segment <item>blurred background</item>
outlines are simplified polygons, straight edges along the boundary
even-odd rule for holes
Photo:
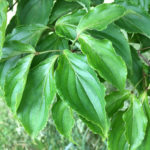
[[[76,117],[78,116],[75,116],[76,122],[72,135],[73,139],[78,145],[73,145],[75,144],[71,143],[66,139],[58,133],[52,120],[51,119],[51,113],[46,127],[43,131],[42,130],[36,139],[32,140],[28,134],[24,131],[24,128],[19,125],[19,124],[12,115],[8,108],[4,103],[2,99],[0,99],[0,150],[106,150],[106,146],[107,145],[103,144],[101,139],[98,135],[94,135],[81,121],[81,120]]]

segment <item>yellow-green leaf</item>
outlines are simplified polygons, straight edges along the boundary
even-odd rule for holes
[[[136,150],[139,145],[141,144],[144,139],[145,134],[147,125],[147,118],[143,110],[143,108],[141,102],[134,96],[132,96],[131,103],[129,109],[124,113],[123,117],[125,124],[125,131],[126,137],[130,146],[130,149],[132,150]]]
[[[121,17],[125,14],[126,10],[126,9],[121,6],[114,4],[101,4],[103,5],[99,5],[89,11],[81,20],[77,28],[77,34],[79,35],[84,31],[88,29],[95,29],[100,31],[101,30],[105,29],[108,25]]]
[[[6,0],[0,0],[0,59],[1,57],[2,51],[1,53],[3,45],[5,38],[5,33],[7,21],[7,10],[8,4]]]
[[[97,70],[101,77],[108,81],[118,88],[120,89],[124,89],[126,83],[127,69],[125,63],[122,58],[118,55],[116,54],[111,42],[107,40],[100,40],[92,37],[86,34],[81,34],[79,38],[79,41],[81,45],[81,49],[83,53],[87,56],[88,60],[88,63],[96,70]]]

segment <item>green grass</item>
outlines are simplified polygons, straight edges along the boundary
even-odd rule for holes
[[[61,135],[58,133],[52,120],[52,119],[49,119],[49,120],[46,127],[43,131],[41,131],[37,138],[38,139],[32,140],[30,137],[19,124],[14,118],[6,105],[1,99],[0,101],[0,150],[106,150],[106,146],[102,144],[101,138],[97,135],[92,134],[89,130],[81,121],[81,120],[76,117],[76,124],[73,130],[73,131],[72,135],[74,140],[78,145],[73,145],[75,144],[71,143]],[[51,114],[50,117],[51,118]]]

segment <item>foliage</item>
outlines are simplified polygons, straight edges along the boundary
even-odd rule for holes
[[[150,28],[149,30],[150,19],[149,8],[150,4],[149,0],[139,1],[141,0],[117,0],[113,3],[109,4],[105,4],[100,0],[18,0],[17,12],[8,25],[6,25],[7,16],[7,12],[13,8],[12,1],[9,1],[9,7],[6,0],[0,0],[0,91],[0,95],[6,103],[14,116],[31,136],[33,139],[37,137],[40,131],[46,126],[49,116],[50,111],[56,127],[58,131],[74,144],[79,144],[71,136],[77,115],[89,128],[95,134],[99,135],[107,145],[108,149],[113,150],[150,150],[150,145],[148,142],[150,137],[149,134],[150,109],[148,99],[150,95],[150,64],[149,57]]]

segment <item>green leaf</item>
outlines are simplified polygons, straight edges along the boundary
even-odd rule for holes
[[[57,34],[53,33],[51,34],[46,36],[41,39],[38,43],[36,48],[38,52],[40,52],[48,50],[60,50],[69,49],[69,45],[68,40],[64,40],[66,39],[59,37]]]
[[[112,24],[108,26],[107,29],[106,29],[102,31],[90,31],[90,34],[94,37],[100,39],[105,38],[111,41],[113,45],[113,46],[115,49],[116,53],[122,57],[126,63],[127,66],[131,73],[132,69],[132,60],[130,48],[127,40],[123,34],[120,30],[120,28],[114,24]]]
[[[0,99],[4,99],[4,92],[1,87],[0,85]]]
[[[4,45],[4,47],[2,51],[3,55],[2,53],[2,60],[0,61],[3,61],[12,57],[17,56],[23,54],[31,53],[35,53],[35,52],[34,48],[30,45],[22,43],[21,43],[18,41],[9,41],[11,42],[6,42]]]
[[[116,22],[118,26],[119,25],[122,28],[129,32],[138,33],[144,34],[145,35],[149,37],[150,37],[150,32],[149,28],[150,20],[150,15],[145,11],[141,8],[134,5],[130,3],[124,2],[122,2],[118,3],[126,8],[126,9],[130,11],[131,12],[127,14],[122,18]]]
[[[145,112],[147,116],[149,123],[150,125],[150,109],[149,102],[148,98],[147,93],[143,93],[145,94],[145,98],[143,103]]]
[[[141,94],[140,97],[140,98],[143,103],[144,108],[148,121],[147,129],[145,135],[144,139],[142,143],[138,148],[137,150],[149,150],[150,148],[150,143],[149,145],[150,137],[150,108],[148,99],[147,92],[145,92]]]
[[[95,6],[100,4],[104,2],[104,0],[90,0],[92,1],[92,5]]]
[[[92,122],[85,119],[84,117],[80,116],[79,115],[80,118],[88,127],[94,134],[98,134],[99,135],[103,137],[101,138],[105,138],[103,134],[102,129],[97,125]]]
[[[54,33],[51,34],[46,36],[41,39],[38,43],[36,49],[39,52],[43,52],[49,50],[60,50],[69,49],[69,41],[58,36]],[[48,53],[40,55],[37,55],[34,59],[32,65],[32,66],[36,66],[38,63],[47,58],[55,54],[59,54],[61,52],[51,52],[53,53]]]
[[[105,91],[104,86],[100,83],[96,75],[96,74],[88,65],[85,57],[81,55],[75,54],[72,53],[67,50],[65,50],[59,59],[58,66],[56,71],[55,76],[57,91],[60,97],[69,104],[71,108],[72,108],[79,114],[88,120],[98,125],[102,130],[106,138],[108,130],[109,127],[105,109],[105,99],[104,101]]]
[[[133,96],[131,100],[131,104],[127,112],[126,111],[123,117],[123,118],[125,122],[125,126],[126,136],[129,143],[130,147],[131,150],[135,150],[142,142],[144,139],[146,129],[147,125],[147,119],[145,114],[144,113],[142,105],[140,101],[134,96]]]
[[[150,107],[148,97],[147,91],[145,91],[141,93],[139,97],[140,100],[143,105],[144,110],[148,120],[148,123],[150,123]]]
[[[46,25],[48,23],[49,19],[49,17],[51,13],[53,6],[53,0],[21,0],[18,5],[17,14],[17,16],[19,24],[42,24]]]
[[[7,24],[6,35],[11,33],[13,30],[17,25],[17,19],[16,15],[12,17],[8,25]]]
[[[139,44],[140,47],[137,48],[141,49],[141,53],[144,53],[148,51],[150,49],[148,49],[150,46],[150,38],[148,38],[148,37],[144,35],[139,33],[135,34],[133,33],[129,33],[128,36],[128,38],[131,44],[136,48],[136,46],[134,45]]]
[[[4,88],[6,77],[9,72],[11,69],[12,68],[15,66],[20,57],[21,56],[15,56],[17,57],[13,57],[7,61],[5,61],[1,63],[0,64],[0,85],[2,90],[4,90]]]
[[[4,89],[5,93],[5,99],[7,103],[7,105],[11,108],[12,112],[16,113],[17,110],[20,104],[22,97],[23,93],[26,83],[27,77],[32,60],[34,55],[32,54],[27,56],[26,56],[18,60],[18,61],[15,66],[11,68],[6,76],[6,80]]]
[[[72,2],[76,2],[80,4],[82,7],[83,5],[83,9],[84,8],[88,11],[90,8],[91,0],[67,0],[65,1]]]
[[[71,2],[67,2],[64,0],[57,0],[54,6],[52,13],[50,17],[49,23],[51,24],[55,22],[53,21],[55,21],[60,17],[70,12],[77,10],[79,7],[80,9],[80,5],[79,4],[74,2],[70,3]]]
[[[18,107],[20,103],[23,92],[26,82],[28,72],[34,55],[33,54],[31,55],[25,56],[30,53],[35,53],[35,51],[32,46],[18,42],[19,41],[11,41],[6,43],[5,44],[3,50],[2,61],[1,59],[0,66],[0,85],[3,91],[4,94],[5,92],[5,100],[13,112],[16,113]]]
[[[149,10],[150,2],[149,0],[131,0],[134,2],[138,5],[139,5],[147,11]]]
[[[9,34],[6,38],[7,41],[11,41],[14,40],[19,41],[23,43],[30,44],[35,47],[43,31],[47,29],[47,27],[43,25],[35,24],[33,25],[26,25],[20,26],[14,29],[13,30],[11,34]]]
[[[7,74],[9,73],[11,69],[15,67],[20,58],[21,58],[27,54],[30,53],[35,53],[35,51],[32,46],[18,42],[19,41],[12,41],[5,43],[5,45],[3,49],[3,53],[2,58],[3,58],[0,62],[0,85],[4,91],[4,87]]]
[[[149,9],[150,1],[148,0],[126,0],[125,1],[126,1],[128,2],[128,1],[133,4],[137,6],[138,7],[144,8],[147,12]],[[120,0],[115,0],[115,2],[117,2],[124,1],[124,0]]]
[[[136,35],[138,34],[135,35],[139,38],[138,39],[137,43],[140,43],[142,48],[149,47],[150,47],[150,39],[147,37],[141,34]],[[144,51],[143,50],[143,52],[144,52]]]
[[[124,89],[126,82],[127,71],[126,66],[124,62],[121,57],[116,54],[115,51],[112,46],[111,42],[107,40],[99,40],[92,37],[86,34],[81,34],[79,38],[79,41],[81,45],[82,52],[86,55],[88,59],[88,63],[95,69],[97,70],[101,77],[108,81],[118,88],[120,89]]]
[[[7,0],[9,4],[9,7],[12,7],[13,5],[13,0]]]
[[[136,149],[138,150],[149,150],[150,148],[150,143],[149,145],[150,137],[150,125],[149,123],[146,131],[144,140],[141,145]]]
[[[65,102],[59,99],[53,106],[52,111],[53,120],[54,120],[57,130],[63,135],[70,140],[72,140],[71,136],[72,130],[72,129],[74,126],[75,121],[74,121],[72,112],[71,110]]]
[[[111,117],[115,113],[121,108],[123,107],[124,103],[124,101],[128,99],[130,95],[130,92],[128,91],[116,91],[111,93],[105,97],[106,101],[106,108],[108,115],[109,116]]]
[[[123,7],[115,4],[101,4],[103,5],[99,5],[92,9],[81,19],[79,24],[77,28],[77,34],[79,35],[84,31],[88,29],[94,29],[99,30],[99,31],[104,29],[111,23],[118,19],[124,15],[126,11],[125,10]]]
[[[7,10],[8,4],[6,0],[0,0],[0,57],[1,59],[2,51],[1,53],[3,45],[5,38],[5,33],[7,21]]]
[[[17,114],[20,121],[23,125],[28,133],[33,137],[37,136],[37,135],[41,129],[42,130],[45,126],[48,119],[50,105],[55,96],[56,91],[55,89],[55,85],[53,77],[53,74],[54,64],[57,58],[56,54],[55,56],[50,57],[45,60],[42,62],[37,66],[31,69],[31,71],[29,73],[26,85],[22,99],[21,103],[18,110]]]
[[[133,85],[137,87],[136,88],[139,90],[142,90],[143,86],[142,87],[143,79],[143,66],[141,61],[138,56],[137,51],[132,47],[131,47],[132,61],[133,59],[132,63],[133,61],[133,69],[132,74],[129,74],[129,78]]]
[[[111,124],[111,129],[109,133],[108,140],[108,146],[109,150],[128,150],[129,148],[128,142],[127,142],[124,131],[125,131],[124,123],[122,118],[123,112],[120,111],[118,112],[113,116]]]
[[[57,20],[55,27],[56,31],[57,34],[62,37],[66,37],[68,39],[75,40],[75,39],[77,36],[76,29],[78,24],[80,20],[84,15],[86,13],[85,10],[81,9],[76,11],[61,17],[61,18]]]

